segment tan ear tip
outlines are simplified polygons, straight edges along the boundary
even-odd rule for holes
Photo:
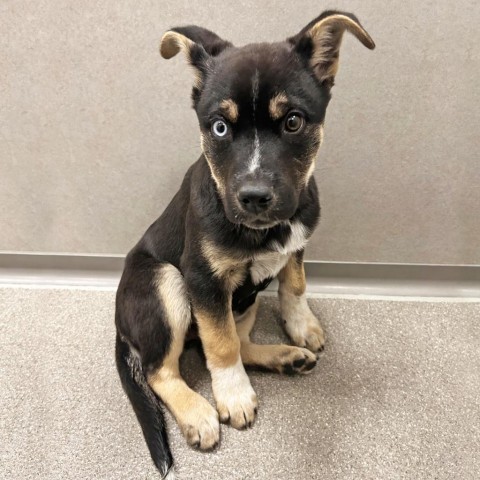
[[[162,57],[166,59],[170,59],[178,53],[180,49],[176,40],[175,34],[171,31],[167,31],[162,37],[160,43],[159,50]]]
[[[376,45],[372,38],[371,37],[363,27],[361,27],[361,34],[357,38],[361,41],[364,46],[371,50],[375,49]]]

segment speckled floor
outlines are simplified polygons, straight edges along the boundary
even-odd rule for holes
[[[327,347],[311,376],[289,377],[252,371],[251,379],[260,399],[259,417],[253,429],[241,432],[222,426],[222,444],[215,453],[198,453],[187,447],[176,426],[170,421],[171,442],[176,462],[177,479],[219,480],[238,479],[315,479],[330,480],[451,479],[474,480],[480,477],[480,302],[420,302],[323,298],[310,301],[313,310],[321,317],[328,336]],[[132,411],[118,381],[113,358],[114,330],[113,325],[114,293],[110,291],[0,288],[0,479],[150,479],[157,478]],[[259,342],[285,341],[276,323],[278,315],[276,298],[264,298],[254,337]],[[208,375],[195,350],[188,350],[183,365],[188,383],[211,399]]]

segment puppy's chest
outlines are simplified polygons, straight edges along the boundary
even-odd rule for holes
[[[297,223],[291,225],[291,231],[290,235],[286,241],[282,243],[275,241],[271,242],[269,250],[255,255],[249,268],[249,274],[254,284],[257,285],[266,279],[276,277],[288,261],[291,254],[304,248],[308,239],[307,232],[303,224]]]
[[[269,252],[267,253],[261,254],[255,257],[249,269],[249,273],[254,284],[256,285],[268,278],[273,278],[277,276],[280,271],[286,264],[290,254],[282,254],[278,252]]]

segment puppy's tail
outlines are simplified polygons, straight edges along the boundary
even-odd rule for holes
[[[173,458],[169,447],[165,421],[162,405],[148,385],[139,358],[131,352],[129,345],[121,340],[117,332],[116,343],[116,363],[123,388],[129,399],[143,431],[144,437],[150,452],[152,460],[164,479],[172,480],[174,476],[173,469]]]

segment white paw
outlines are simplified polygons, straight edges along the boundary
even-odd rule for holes
[[[295,345],[309,349],[313,352],[317,352],[323,350],[325,342],[325,337],[318,320],[311,311],[308,305],[305,295],[297,297],[292,294],[282,294],[281,299],[281,308],[285,331],[292,340]]]
[[[258,404],[256,395],[251,385],[240,357],[233,367],[211,369],[212,375],[212,387],[218,410],[220,421],[224,423],[230,423],[235,429],[243,429],[249,427],[253,424],[257,411]]]

